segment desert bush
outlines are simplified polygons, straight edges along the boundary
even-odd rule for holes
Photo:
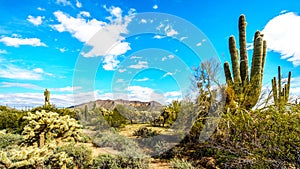
[[[141,128],[140,128],[137,130],[133,132],[133,136],[135,136],[145,138],[151,137],[155,136],[159,134],[157,131],[153,131],[152,129],[148,129],[147,127],[143,127]]]
[[[72,168],[75,166],[76,166],[80,169],[88,168],[88,166],[92,161],[92,152],[90,149],[83,145],[81,144],[69,143],[65,145],[63,145],[61,146],[56,148],[55,153],[59,153],[64,152],[69,156],[67,157],[72,157],[72,160],[73,162],[67,165],[67,168]]]
[[[125,169],[123,168],[130,169],[148,169],[149,167],[149,161],[147,160],[142,159],[138,158],[121,156],[103,155],[99,155],[94,159],[92,165],[89,167],[92,169],[111,169],[109,168],[118,169]]]
[[[26,112],[14,109],[10,109],[5,106],[0,106],[0,130],[2,130],[4,129],[10,132],[15,133],[21,134],[21,133],[23,129],[26,124],[23,119],[23,118],[26,114]]]
[[[179,159],[175,158],[176,159],[172,159],[170,162],[170,163],[172,167],[172,168],[177,169],[195,169],[191,163],[183,159]]]
[[[16,134],[7,133],[3,132],[0,132],[0,149],[4,149],[8,147],[9,146],[16,145],[20,144],[23,140],[23,139],[20,135]]]
[[[100,133],[94,137],[92,143],[97,147],[111,147],[115,150],[121,151],[123,152],[130,151],[134,153],[135,154],[143,154],[140,152],[142,151],[138,149],[138,144],[131,139],[127,138],[124,136],[122,136],[117,133],[112,131],[113,132],[106,132]]]
[[[225,149],[230,150],[238,156],[235,160],[243,161],[243,157],[249,156],[253,157],[252,165],[260,165],[270,166],[275,165],[274,163],[285,165],[284,162],[295,165],[300,165],[299,157],[300,147],[300,116],[299,105],[290,105],[284,112],[278,110],[277,108],[272,106],[264,110],[235,110],[239,112],[226,112],[220,122],[216,133],[212,136],[211,141]]]

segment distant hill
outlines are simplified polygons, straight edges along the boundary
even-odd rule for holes
[[[93,109],[95,105],[97,109],[98,108],[102,107],[109,110],[113,110],[117,105],[123,105],[123,106],[138,110],[143,111],[160,111],[164,106],[159,103],[155,101],[146,102],[138,101],[132,101],[119,99],[117,100],[111,100],[107,99],[109,100],[102,100],[90,101],[90,102],[77,105],[69,107],[70,108],[75,108],[84,109],[86,104],[88,106],[89,110]]]

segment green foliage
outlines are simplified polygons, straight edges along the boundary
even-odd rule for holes
[[[92,161],[92,151],[88,148],[85,146],[81,144],[68,143],[68,144],[61,146],[56,148],[55,153],[61,153],[65,152],[68,156],[68,157],[72,157],[72,161],[74,161],[68,165],[67,164],[67,168],[72,168],[75,166],[76,166],[80,169],[88,168],[89,165]]]
[[[4,129],[10,132],[21,134],[21,133],[23,129],[26,124],[23,119],[23,118],[26,114],[26,112],[17,110],[15,109],[10,109],[5,106],[0,106],[0,130],[2,130]]]
[[[149,167],[149,161],[146,159],[137,158],[133,157],[118,156],[104,155],[99,155],[93,160],[93,164],[89,167],[92,169],[134,169],[148,169]]]
[[[126,151],[133,153],[133,156],[140,154],[143,154],[139,148],[138,150],[138,144],[131,139],[127,138],[124,136],[118,134],[118,133],[112,131],[110,132],[104,132],[100,133],[96,136],[95,137],[92,142],[93,142],[94,146],[99,147],[111,147],[115,150],[121,151],[124,152],[128,152]]]
[[[300,138],[300,112],[299,105],[290,105],[288,110],[284,112],[280,111],[275,107],[269,107],[266,111],[258,110],[253,111],[241,110],[236,110],[240,112],[227,112],[221,120],[218,126],[218,129],[211,139],[216,144],[234,153],[238,157],[231,161],[240,160],[251,157],[253,165],[258,165],[263,164],[272,167],[277,162],[284,162],[299,166]],[[227,164],[230,163],[230,159],[226,157],[226,160],[222,162]]]
[[[147,127],[143,127],[141,128],[137,129],[139,130],[134,131],[133,136],[135,136],[145,138],[151,137],[155,136],[159,134],[157,131],[153,131],[152,129],[148,129]]]
[[[183,159],[179,159],[175,158],[177,159],[172,159],[170,162],[171,166],[175,169],[195,169],[195,167],[189,162]]]
[[[4,149],[9,147],[10,146],[16,145],[20,144],[23,140],[23,139],[20,135],[16,134],[7,133],[3,132],[0,132],[0,149]]]
[[[56,105],[49,105],[47,106],[41,106],[34,108],[31,110],[29,111],[32,113],[39,112],[43,110],[46,112],[55,112],[59,114],[60,116],[64,116],[67,115],[71,117],[72,118],[77,119],[77,115],[76,111],[72,110],[73,109],[63,108],[58,108],[54,106]]]
[[[251,109],[254,105],[255,106],[259,98],[261,92],[262,86],[263,73],[266,56],[266,42],[263,38],[263,36],[258,30],[255,34],[253,47],[254,45],[250,78],[249,81],[248,64],[248,56],[246,46],[246,24],[245,16],[241,15],[239,19],[239,44],[240,50],[236,49],[236,44],[234,36],[230,36],[229,41],[229,50],[230,50],[233,78],[232,77],[228,61],[224,63],[224,69],[226,80],[228,87],[233,89],[234,93],[234,98],[233,96],[234,101],[238,103],[241,108]]]

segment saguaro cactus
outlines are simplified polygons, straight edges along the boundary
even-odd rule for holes
[[[288,80],[287,85],[286,83],[282,89],[281,84],[282,84],[281,79],[281,69],[279,65],[278,68],[278,84],[277,86],[276,78],[275,76],[272,80],[272,87],[274,103],[275,105],[280,107],[288,102],[290,87],[291,74],[291,70],[288,74]]]
[[[234,100],[240,107],[244,108],[249,109],[256,105],[259,98],[261,92],[263,75],[264,65],[266,57],[266,42],[263,38],[263,34],[259,33],[261,32],[257,30],[254,36],[253,51],[251,70],[250,79],[249,78],[248,57],[246,41],[246,27],[247,23],[244,15],[239,16],[239,52],[236,46],[236,42],[234,36],[230,36],[229,41],[229,49],[231,57],[232,69],[233,77],[232,79],[229,63],[227,62],[224,63],[224,69],[226,80],[228,87],[233,89],[234,93]]]

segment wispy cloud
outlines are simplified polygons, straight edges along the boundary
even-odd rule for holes
[[[6,54],[9,53],[5,50],[0,49],[0,54]]]
[[[91,17],[90,13],[86,11],[81,11],[78,16],[78,17],[82,17],[80,16],[85,17]]]
[[[38,7],[37,10],[41,11],[45,11],[45,9],[41,7]]]
[[[118,69],[118,72],[122,73],[128,70],[126,69]]]
[[[33,24],[33,25],[37,26],[41,24],[42,24],[42,19],[44,19],[44,17],[40,16],[34,17],[31,15],[29,15],[27,19],[27,20]]]
[[[144,61],[140,61],[136,64],[128,66],[128,68],[137,69],[149,68],[148,67],[148,62]]]
[[[166,61],[168,59],[172,59],[176,56],[172,55],[167,55],[169,56],[166,56],[161,59],[162,61]]]
[[[152,38],[157,39],[162,39],[166,37],[167,36],[156,35]]]
[[[42,74],[49,76],[53,76],[51,77],[55,76],[51,73],[46,72],[41,68],[36,68],[32,70],[37,73]]]
[[[7,82],[2,82],[1,85],[1,87],[6,88],[17,87],[31,89],[37,90],[41,90],[44,89],[39,86],[32,84],[27,83],[23,83]]]
[[[37,46],[46,46],[46,44],[42,42],[41,41],[40,39],[36,38],[23,38],[25,39],[14,37],[2,37],[0,40],[0,42],[4,43],[7,46],[11,46],[18,47],[22,45]]]
[[[267,23],[262,32],[264,35],[264,39],[268,40],[267,41],[267,46],[269,50],[280,53],[281,55],[281,59],[286,59],[291,62],[296,66],[300,66],[300,50],[299,46],[300,42],[300,16],[294,13],[290,12],[288,13],[284,13],[277,16],[272,19]]]
[[[164,78],[168,76],[173,76],[174,74],[175,73],[168,72],[164,74],[161,78]]]
[[[172,26],[168,25],[167,25],[164,30],[165,30],[165,32],[167,36],[171,36],[178,35],[178,33],[175,29],[174,30]]]
[[[134,79],[134,81],[140,82],[149,81],[150,79],[146,77],[144,78],[138,79]]]
[[[64,6],[72,6],[71,2],[67,0],[56,0],[56,3]]]
[[[76,0],[76,7],[81,8],[82,7],[82,3],[80,2],[78,1],[80,0]]]

